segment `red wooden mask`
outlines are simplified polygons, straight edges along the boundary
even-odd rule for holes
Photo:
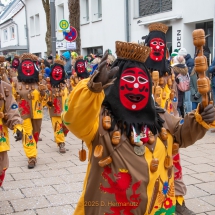
[[[119,90],[119,94],[120,100],[123,106],[128,109],[130,110],[137,111],[142,109],[147,105],[150,94],[149,87],[150,89],[149,81],[149,77],[148,77],[146,72],[138,67],[133,67],[135,68],[129,68],[123,71],[121,77],[120,76]]]

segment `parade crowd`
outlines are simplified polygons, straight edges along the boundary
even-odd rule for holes
[[[121,214],[130,215],[149,214],[153,215],[166,214],[191,215],[196,214],[188,209],[185,204],[186,186],[183,181],[182,167],[180,160],[180,147],[188,147],[204,136],[208,129],[215,128],[215,111],[213,103],[215,99],[215,58],[211,65],[207,60],[205,67],[208,78],[201,76],[193,58],[185,48],[176,49],[170,53],[166,45],[166,34],[168,27],[160,22],[149,25],[149,33],[146,38],[144,45],[135,43],[116,41],[116,58],[110,49],[103,53],[95,54],[89,54],[85,57],[76,52],[66,51],[60,56],[48,56],[46,60],[30,53],[10,57],[0,56],[0,181],[1,186],[10,163],[7,153],[10,149],[8,129],[13,130],[16,141],[22,141],[24,151],[27,158],[27,165],[29,169],[36,167],[37,161],[37,141],[42,141],[40,134],[44,107],[48,108],[55,140],[59,153],[66,153],[65,137],[69,131],[82,140],[82,144],[86,144],[88,151],[88,165],[82,193],[74,214],[79,215]],[[204,77],[208,82],[207,105],[201,105],[205,100],[197,82]],[[197,46],[195,58],[204,57],[203,46]],[[78,153],[81,161],[86,160],[86,153],[83,149]]]

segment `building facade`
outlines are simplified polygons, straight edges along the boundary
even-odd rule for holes
[[[215,0],[208,0],[204,2],[201,0],[153,0],[111,0],[107,1],[97,0],[80,0],[80,12],[81,32],[80,32],[82,51],[82,55],[93,53],[102,53],[109,48],[115,54],[115,41],[119,40],[133,42],[144,42],[142,37],[148,34],[148,24],[156,22],[162,22],[170,27],[167,33],[167,46],[172,50],[183,47],[187,48],[187,52],[194,56],[195,48],[193,44],[192,31],[198,28],[203,28],[207,36],[206,43],[210,50],[213,57],[215,40],[214,31]],[[29,42],[30,52],[34,53],[42,57],[46,56],[46,45],[45,41],[46,25],[45,13],[43,8],[42,1],[26,0],[26,4],[28,16]],[[58,53],[61,54],[68,49],[68,42],[64,41],[62,32],[59,32],[58,22],[63,19],[69,20],[68,0],[55,0],[56,10],[56,27],[57,43],[56,45]]]
[[[100,1],[98,0],[81,0],[81,18],[82,22],[81,29],[82,49],[84,54],[96,47],[102,47],[102,50],[109,48],[115,51],[114,43],[116,40],[120,40],[132,42],[143,42],[142,37],[148,34],[148,25],[155,22],[161,22],[169,26],[169,29],[167,33],[167,45],[170,50],[178,49],[182,47],[186,48],[188,53],[194,56],[195,50],[193,43],[192,33],[194,29],[203,28],[208,36],[206,40],[206,46],[208,46],[212,54],[214,53],[214,30],[215,0],[206,1],[198,0],[179,0],[181,1],[173,0],[120,0],[116,1],[112,0],[106,1],[102,1],[102,7],[101,12],[102,14],[98,20],[94,20],[95,1]],[[86,20],[86,14],[90,17]]]
[[[27,38],[26,31],[25,16],[25,12],[23,3],[18,0],[15,0],[5,7],[0,15],[0,29],[1,45],[0,50],[1,54],[10,56],[14,56],[16,54],[20,55],[21,54],[27,51]]]
[[[46,23],[46,17],[44,9],[41,0],[26,0],[27,14],[29,30],[29,48],[30,52],[35,54],[41,57],[47,57],[47,48],[45,40],[47,28]],[[67,45],[65,41],[63,41],[63,33],[59,31],[58,23],[62,20],[64,19],[68,20],[69,15],[68,6],[68,1],[66,0],[57,0],[55,1],[56,11],[56,33],[57,41],[56,48],[60,55],[61,54],[67,49],[66,46]]]

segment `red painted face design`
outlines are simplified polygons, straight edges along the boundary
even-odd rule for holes
[[[162,61],[162,60],[164,57],[165,44],[163,40],[159,38],[155,38],[151,40],[150,43],[151,52],[150,53],[150,58],[155,61]]]
[[[33,75],[34,73],[34,66],[33,62],[29,60],[25,60],[22,64],[22,71],[24,75],[29,76]]]
[[[14,67],[18,67],[19,64],[19,60],[18,59],[14,59],[12,63],[13,68]]]
[[[119,97],[121,102],[124,107],[130,110],[136,111],[140,110],[144,108],[148,102],[150,92],[149,90],[150,86],[149,83],[149,79],[145,71],[139,68],[135,67],[136,68],[129,68],[123,71],[122,75],[121,75],[119,87],[120,87]]]
[[[53,68],[52,75],[53,79],[58,81],[62,79],[63,75],[63,71],[61,67],[60,66],[56,66]]]
[[[81,73],[85,72],[85,64],[82,62],[78,62],[77,65],[77,69],[79,73]]]

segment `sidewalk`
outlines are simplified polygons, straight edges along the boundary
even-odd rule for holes
[[[69,133],[66,139],[66,146],[69,150],[67,153],[62,155],[59,153],[53,138],[53,134],[50,119],[46,116],[43,122],[41,135],[42,141],[38,143],[38,162],[36,167],[32,170],[27,169],[27,158],[25,157],[21,142],[15,142],[11,132],[11,151],[9,152],[10,166],[6,173],[6,178],[2,188],[0,188],[0,215],[6,214],[21,215],[72,215],[77,202],[82,190],[82,186],[87,164],[87,162],[80,162],[78,156],[78,152],[81,147],[81,141]],[[187,185],[188,191],[186,197],[186,203],[188,207],[200,215],[206,214],[211,215],[215,215],[215,133],[207,132],[205,137],[194,145],[186,149],[181,149],[181,154],[184,179]]]

